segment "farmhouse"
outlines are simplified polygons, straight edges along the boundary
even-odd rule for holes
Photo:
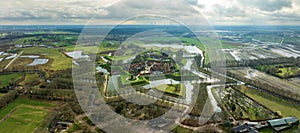
[[[294,125],[298,124],[299,122],[299,120],[295,117],[287,117],[285,118],[270,120],[267,121],[268,123],[272,128],[274,130],[278,132],[285,130],[289,128]]]
[[[254,132],[257,132],[257,130],[262,130],[260,129],[268,128],[272,129],[277,132],[282,132],[280,131],[286,130],[294,126],[295,125],[299,124],[299,120],[295,117],[285,117],[287,118],[275,119],[266,121],[258,123],[256,122],[248,122],[244,124],[233,128],[232,130],[236,133]]]

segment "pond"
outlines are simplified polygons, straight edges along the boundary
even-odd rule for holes
[[[27,58],[36,59],[40,57],[41,56],[33,55],[24,55],[19,57],[23,58]]]
[[[87,59],[90,57],[87,55],[83,55],[83,52],[81,51],[75,51],[71,52],[66,52],[65,54],[74,59]]]
[[[31,63],[26,66],[33,66],[46,64],[49,60],[50,59],[33,59],[35,60]]]
[[[17,57],[17,54],[14,54],[5,58],[7,60],[12,59]]]

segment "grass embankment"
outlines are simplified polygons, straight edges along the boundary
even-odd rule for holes
[[[3,133],[26,133],[33,132],[37,127],[41,126],[41,123],[46,119],[48,114],[55,105],[54,103],[46,102],[47,101],[34,100],[23,98],[18,98],[7,106],[1,109],[0,112],[0,132]]]
[[[163,84],[165,85],[161,85],[155,88],[158,90],[164,92],[168,94],[174,95],[178,96],[185,97],[186,89],[184,85],[180,84],[173,85]]]

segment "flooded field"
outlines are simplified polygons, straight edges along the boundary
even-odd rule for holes
[[[284,57],[295,57],[295,58],[300,56],[300,52],[295,50],[290,49],[292,48],[286,47],[274,47],[274,46],[270,48],[271,51],[280,55]]]
[[[226,49],[222,49],[225,55],[227,60],[237,60],[235,61],[247,60],[264,59],[269,58],[288,57],[300,57],[300,51],[298,51],[288,46],[272,45],[273,46],[264,45],[262,46],[258,46],[243,48]]]
[[[33,59],[40,58],[40,56],[34,55],[24,55],[19,57],[24,58],[29,58]]]
[[[243,49],[223,49],[223,51],[225,55],[227,60],[232,60],[232,59],[237,61],[246,60],[264,59],[269,58],[276,58],[281,56],[276,54],[275,54],[269,51],[263,49],[253,48],[247,48]]]
[[[46,64],[49,60],[50,59],[33,59],[35,60],[31,63],[27,65],[29,66],[33,66]]]

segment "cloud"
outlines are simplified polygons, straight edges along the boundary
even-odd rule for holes
[[[218,0],[218,2],[212,2],[215,4],[210,4],[210,7],[201,10],[210,21],[215,25],[273,25],[299,25],[300,11],[300,0],[250,0],[252,1],[244,0]]]
[[[63,1],[57,0],[45,0],[41,1],[35,0],[9,0],[5,1],[1,1],[0,16],[0,21],[13,21],[10,23],[22,23],[23,20],[28,22],[32,21],[34,23],[38,23],[39,21],[44,22],[48,21],[48,23],[60,21],[63,22],[67,21],[68,22],[75,20],[81,19],[81,22],[87,22],[91,17],[97,13],[99,8],[103,8],[107,5],[114,1],[104,0],[100,1],[102,2],[91,0],[80,0],[82,1],[74,0]]]
[[[240,4],[243,4],[245,6],[249,6],[253,8],[256,8],[263,11],[268,11],[270,12],[280,10],[284,8],[291,8],[292,6],[292,2],[293,4],[292,0],[239,0]]]
[[[192,8],[191,6],[184,2],[177,1],[171,2],[168,0],[151,0],[153,1],[145,0],[134,1],[130,0],[124,0],[117,3],[116,4],[104,9],[103,11],[107,12],[107,14],[100,14],[95,17],[98,19],[105,19],[124,20],[137,16],[147,14],[156,15],[160,15],[168,17],[172,19],[177,19],[179,20],[185,17],[191,17],[195,16],[200,15],[200,13]]]
[[[186,2],[193,5],[197,5],[198,4],[198,0],[186,0]]]
[[[245,11],[241,9],[238,7],[234,6],[226,7],[219,5],[215,5],[215,9],[216,13],[217,13],[222,16],[229,17],[244,17],[246,15]]]
[[[199,23],[196,19],[202,16],[193,8],[195,8],[203,13],[214,25],[222,24],[239,24],[246,25],[255,23],[262,24],[295,24],[299,23],[300,13],[300,0],[181,0],[172,1],[168,0],[90,0],[70,0],[66,1],[56,0],[45,0],[41,1],[37,0],[1,0],[0,17],[0,24],[22,24],[25,22],[30,24],[53,23],[69,23],[84,24],[88,22],[94,15],[98,22],[107,24],[119,22],[138,15],[145,14],[154,14],[167,16],[176,20],[193,23]],[[151,21],[144,18],[144,20]]]

